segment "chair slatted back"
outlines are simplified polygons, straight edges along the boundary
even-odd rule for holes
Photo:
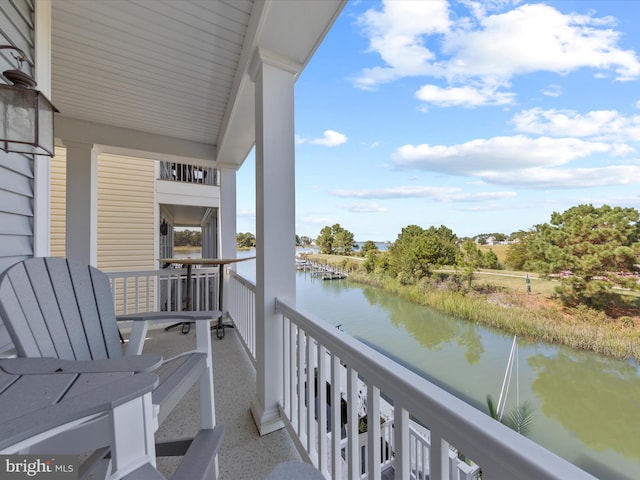
[[[62,359],[91,360],[118,357],[123,355],[118,333],[108,277],[98,269],[72,260],[51,257],[29,259],[10,267],[0,277],[0,316],[10,335],[19,357],[54,357]]]

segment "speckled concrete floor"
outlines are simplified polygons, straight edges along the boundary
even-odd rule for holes
[[[278,463],[301,459],[285,428],[262,437],[258,433],[249,408],[255,389],[255,371],[238,338],[235,329],[226,329],[226,336],[222,339],[217,339],[213,331],[212,342],[214,365],[214,389],[217,423],[224,426],[225,432],[223,443],[219,455],[219,480],[263,480]],[[156,435],[157,439],[178,438],[191,436],[197,431],[199,419],[198,390],[197,384],[162,424]],[[160,353],[166,358],[195,347],[195,329],[191,328],[191,333],[182,336],[179,327],[167,332],[161,327],[149,331],[145,345],[145,353]],[[180,458],[159,458],[158,467],[168,479]]]

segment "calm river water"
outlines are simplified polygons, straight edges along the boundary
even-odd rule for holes
[[[640,366],[636,363],[613,360],[589,353],[539,342],[532,343],[519,339],[518,380],[520,401],[529,401],[536,411],[530,438],[601,479],[640,479]],[[342,280],[324,281],[298,271],[297,284],[297,302],[300,307],[319,316],[334,325],[341,325],[342,329],[486,413],[486,395],[491,394],[497,403],[513,338],[495,330],[441,314],[427,307],[418,306],[373,288],[359,286]],[[256,278],[254,260],[238,264],[238,272],[250,279]],[[516,399],[516,373],[514,369],[506,412]]]

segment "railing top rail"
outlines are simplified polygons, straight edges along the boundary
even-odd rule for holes
[[[351,366],[368,381],[374,384],[417,419],[472,459],[478,462],[491,478],[584,479],[595,479],[591,475],[532,441],[501,424],[482,412],[359,341],[349,336],[310,313],[305,312],[284,299],[276,299],[276,310],[292,321],[336,355],[347,365]]]
[[[242,284],[250,290],[254,292],[256,291],[256,287],[255,283],[254,283],[249,280],[245,278],[234,270],[228,270],[231,277],[235,278],[238,282]]]
[[[167,268],[169,269],[164,269],[140,271],[105,272],[109,278],[129,278],[150,276],[163,277],[168,277],[184,275],[186,276],[187,272],[187,268]],[[219,267],[204,267],[202,268],[196,268],[192,269],[192,276],[195,276],[205,274],[215,274],[219,271]]]

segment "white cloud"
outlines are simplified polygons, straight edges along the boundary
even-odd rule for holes
[[[612,30],[612,18],[595,18],[591,15],[563,14],[550,6],[542,4],[527,4],[506,12],[479,18],[474,30],[463,28],[453,30],[446,38],[443,50],[453,56],[449,64],[448,76],[471,75],[507,81],[514,75],[537,71],[546,71],[562,73],[585,67],[601,70],[614,70],[618,80],[628,80],[640,76],[640,64],[634,51],[622,50],[617,47],[621,33]]]
[[[482,176],[486,181],[494,184],[532,188],[559,189],[568,189],[610,186],[620,186],[640,183],[640,167],[632,165],[621,165],[596,168],[556,169],[532,168],[519,171],[499,172],[487,172]]]
[[[332,194],[340,197],[371,198],[379,199],[396,198],[431,197],[437,196],[448,195],[458,191],[458,188],[450,187],[409,186],[402,186],[398,187],[389,187],[381,189],[350,190],[338,189],[331,191]]]
[[[551,97],[558,97],[562,95],[563,91],[562,92],[562,87],[558,85],[552,84],[553,85],[548,85],[542,92],[543,95]]]
[[[255,219],[256,215],[255,209],[241,208],[239,208],[237,212],[237,217]]]
[[[453,106],[474,107],[492,105],[509,105],[514,103],[515,93],[499,92],[493,88],[477,88],[470,86],[444,88],[434,85],[425,85],[416,92],[416,97],[420,100],[427,103],[431,103],[442,107]]]
[[[343,208],[353,213],[383,213],[388,211],[388,208],[381,205],[375,202],[370,202],[368,203],[364,203],[348,204],[342,205],[342,209]]]
[[[427,144],[415,145],[408,144],[397,149],[392,156],[393,161],[399,166],[458,175],[479,176],[483,178],[485,173],[495,170],[502,171],[515,171],[525,168],[557,166],[598,153],[618,155],[634,152],[629,146],[601,142],[589,142],[574,138],[554,138],[546,137],[532,138],[519,135],[510,137],[506,136],[484,139],[478,139],[452,146],[438,145],[432,146]]]
[[[373,88],[379,84],[406,76],[432,74],[431,61],[435,58],[433,53],[425,44],[423,36],[448,32],[449,24],[448,3],[443,0],[434,0],[425,2],[394,0],[383,2],[382,11],[370,9],[360,18],[360,23],[369,37],[370,51],[379,53],[386,66],[366,69],[354,80],[357,86],[364,89]]]
[[[370,143],[364,142],[361,144],[370,149],[373,149],[378,148],[381,144],[381,142],[379,141],[374,141]]]
[[[614,110],[601,110],[588,112],[584,115],[572,110],[564,110],[533,108],[519,113],[514,116],[513,121],[517,130],[526,133],[545,135],[581,137],[592,137],[596,139],[605,139],[623,141],[627,140],[640,141],[640,115],[626,116]]]
[[[441,202],[483,202],[501,200],[516,196],[515,192],[506,191],[500,192],[491,192],[469,193],[464,192],[461,188],[455,187],[410,186],[400,186],[380,189],[350,190],[339,189],[331,192],[333,194],[340,197],[346,197],[376,199],[429,198]]]
[[[335,219],[333,219],[326,217],[305,217],[297,220],[299,221],[299,222],[304,224],[319,225],[324,225],[331,224],[335,223]]]
[[[326,146],[327,147],[334,147],[338,146],[347,142],[347,136],[334,130],[325,130],[322,137],[318,138],[310,139],[306,139],[302,137],[296,137],[296,143],[300,144],[307,143]]]
[[[545,71],[563,74],[582,68],[594,69],[594,75],[613,74],[620,82],[640,77],[640,63],[635,52],[618,47],[621,34],[613,28],[615,20],[610,17],[597,18],[592,14],[564,14],[550,6],[542,4],[527,4],[493,14],[486,12],[512,7],[508,2],[493,2],[484,5],[478,2],[466,2],[470,14],[449,15],[448,3],[440,1],[399,1],[389,0],[384,2],[381,10],[370,9],[359,20],[369,38],[370,51],[380,54],[383,65],[364,69],[355,80],[355,86],[369,90],[380,84],[408,76],[430,76],[445,79],[453,86],[472,80],[498,94],[498,86],[507,87],[514,76],[532,72]]]

